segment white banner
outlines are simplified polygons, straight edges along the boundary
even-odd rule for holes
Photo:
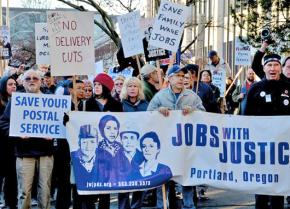
[[[64,112],[67,112],[71,110],[71,96],[59,96],[48,94],[42,94],[20,93],[12,93],[11,107],[10,130],[9,135],[12,136],[44,137],[55,138],[66,138],[65,128],[63,124],[63,120]]]
[[[70,119],[67,125],[67,137],[70,144],[74,169],[78,191],[82,194],[102,193],[109,193],[113,191],[147,189],[160,185],[171,178],[182,185],[197,185],[204,184],[218,188],[243,192],[253,194],[290,195],[289,138],[290,124],[284,122],[290,120],[290,116],[277,116],[271,117],[222,115],[197,111],[187,116],[183,116],[181,111],[171,111],[169,117],[164,117],[158,112],[115,113],[69,112]],[[127,156],[131,156],[134,163],[128,164]],[[94,159],[87,164],[83,164],[86,158]]]
[[[159,9],[157,16],[154,23],[153,30],[150,37],[149,45],[166,49],[173,52],[177,52],[179,47],[180,40],[182,35],[186,20],[189,13],[189,7],[178,4],[172,3],[166,0],[162,0]]]
[[[251,49],[250,45],[247,44],[242,42],[239,37],[236,37],[235,40],[235,65],[248,66],[252,65],[251,64]]]
[[[74,12],[52,11],[48,11],[47,14],[47,19],[49,39],[50,52],[51,60],[51,72],[53,76],[83,75],[87,75],[95,73],[94,66],[95,61],[94,52],[93,34],[94,30],[94,14],[91,12]]]
[[[226,71],[222,69],[223,70],[220,70],[212,71],[212,83],[219,88],[220,92],[220,96],[223,97],[224,97],[226,90]]]
[[[131,12],[127,14],[120,16],[118,16],[118,22],[121,35],[121,40],[123,48],[125,58],[133,56],[139,54],[143,53],[143,46],[142,42],[143,36],[140,26],[140,12],[138,11],[134,11],[136,12]]]
[[[35,23],[35,36],[36,62],[38,64],[45,64],[50,65],[50,52],[49,48],[48,39],[47,23]]]

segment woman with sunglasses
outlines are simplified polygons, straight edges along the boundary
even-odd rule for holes
[[[84,95],[84,99],[86,100],[90,99],[93,95],[93,83],[92,85],[91,81],[87,80],[83,80],[84,86],[84,91],[85,91]]]

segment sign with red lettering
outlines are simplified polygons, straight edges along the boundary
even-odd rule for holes
[[[47,24],[45,23],[35,23],[35,41],[36,59],[36,63],[39,64],[45,64],[49,65],[50,63],[50,53],[48,41],[48,37]]]
[[[187,17],[189,13],[189,7],[178,4],[172,3],[168,1],[162,0],[159,9],[158,13],[153,26],[153,30],[151,33],[149,44],[150,45],[161,48],[166,49],[173,52],[177,52],[178,50],[181,38]]]
[[[48,28],[49,40],[51,63],[51,72],[53,76],[82,75],[86,75],[94,73],[94,62],[95,64],[94,51],[93,37],[94,27],[94,14],[91,12],[74,12],[52,11],[48,11],[47,14],[47,24]]]

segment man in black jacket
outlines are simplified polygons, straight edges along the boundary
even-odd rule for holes
[[[264,56],[264,67],[265,77],[259,82],[253,84],[248,93],[247,97],[247,101],[245,111],[245,115],[269,116],[270,115],[290,115],[290,102],[289,98],[290,92],[290,84],[284,80],[281,79],[281,69],[280,56],[276,54],[273,54]],[[268,209],[272,208],[279,209],[284,209],[284,196],[276,196],[262,195],[258,194],[260,195],[256,195],[256,209]]]

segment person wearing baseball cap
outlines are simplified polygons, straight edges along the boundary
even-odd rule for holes
[[[158,91],[159,90],[155,87],[159,84],[158,72],[157,74],[157,68],[154,66],[150,64],[145,64],[141,69],[141,74],[142,80],[143,90],[145,97],[145,99],[148,103]]]
[[[85,110],[88,111],[100,111],[107,112],[105,111],[117,112],[121,112],[123,111],[122,104],[114,99],[111,94],[112,91],[114,86],[114,82],[113,80],[108,74],[104,73],[100,73],[95,77],[94,82],[94,96],[88,100],[87,99],[85,107],[86,106]]]
[[[252,85],[248,92],[246,105],[245,110],[245,115],[261,116],[284,115],[290,115],[290,85],[281,78],[281,73],[282,69],[280,56],[276,54],[272,54],[264,56],[263,61],[263,68],[265,76],[262,80]],[[284,209],[284,196],[262,195],[256,194],[256,208],[267,208]]]
[[[231,71],[229,65],[225,61],[223,58],[219,57],[217,51],[213,50],[212,50],[208,52],[208,57],[210,61],[208,63],[205,67],[205,70],[210,70],[212,73],[216,71],[225,71],[226,73],[226,77],[231,77]]]
[[[153,97],[148,106],[147,111],[158,111],[165,117],[169,116],[171,110],[182,110],[182,115],[188,115],[195,110],[205,111],[205,108],[203,107],[201,99],[191,90],[184,88],[184,77],[187,70],[186,68],[182,68],[178,65],[174,65],[167,70],[167,75],[169,83],[168,87],[161,90]],[[193,198],[192,187],[183,187],[184,208],[194,208]],[[163,203],[161,187],[157,188],[157,208],[163,208]]]

